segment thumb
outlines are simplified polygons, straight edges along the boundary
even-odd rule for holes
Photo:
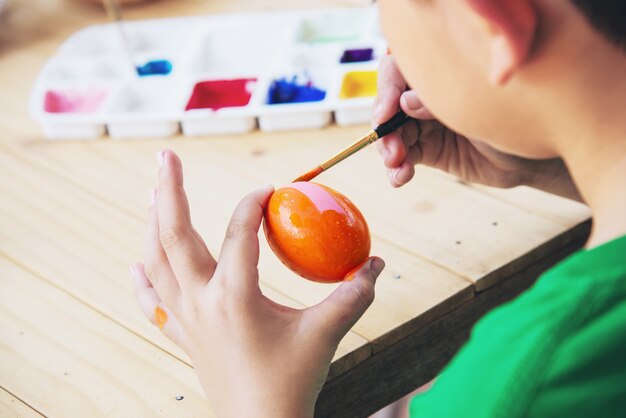
[[[401,95],[400,100],[400,105],[403,111],[410,117],[416,119],[434,119],[434,116],[430,112],[425,106],[417,94],[414,90],[407,90]]]
[[[339,287],[324,300],[310,309],[317,318],[317,322],[338,341],[345,335],[365,312],[374,300],[376,279],[385,267],[384,261],[377,257],[370,257],[366,261],[349,273]]]

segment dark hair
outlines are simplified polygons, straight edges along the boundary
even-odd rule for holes
[[[626,49],[626,0],[573,0],[573,2],[586,17],[592,25],[610,40],[624,49]]]

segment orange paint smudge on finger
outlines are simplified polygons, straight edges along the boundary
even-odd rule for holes
[[[164,310],[159,306],[157,306],[154,313],[155,317],[155,323],[161,331],[164,327],[168,319],[168,316],[165,310]]]

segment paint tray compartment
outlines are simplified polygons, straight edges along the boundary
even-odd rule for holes
[[[88,139],[100,137],[105,133],[105,125],[98,115],[109,100],[114,87],[109,85],[77,84],[72,85],[52,84],[37,96],[35,104],[47,116],[41,125],[45,136],[52,139]]]
[[[262,86],[261,91],[265,92],[259,118],[259,123],[261,130],[269,132],[274,131],[302,129],[312,129],[324,127],[332,121],[332,112],[328,104],[332,96],[330,80],[331,76],[326,69],[309,69],[305,70],[278,73],[268,78],[268,84]]]
[[[41,125],[45,136],[54,139],[93,139],[107,134],[112,138],[168,137],[181,133],[190,136],[244,133],[259,128],[264,131],[273,131],[321,128],[335,121],[340,125],[369,124],[375,92],[377,66],[387,48],[379,30],[377,13],[374,7],[325,10],[218,15],[124,22],[123,35],[118,26],[111,24],[91,26],[76,33],[63,43],[42,69],[31,94],[30,113]]]
[[[121,86],[113,95],[106,110],[109,116],[107,125],[107,129],[110,136],[117,139],[143,137],[167,137],[179,133],[179,125],[177,111],[182,100],[180,96],[175,93],[178,89],[174,80],[151,79],[147,78],[135,83],[131,83]]]
[[[373,110],[373,100],[377,95],[376,82],[378,73],[376,68],[371,66],[366,66],[362,67],[353,67],[339,72],[338,83],[338,102],[336,106],[335,115],[337,124],[344,126],[346,125],[363,124],[368,123],[371,118]]]
[[[225,133],[243,133],[253,130],[256,126],[256,121],[253,104],[257,102],[259,93],[257,87],[258,79],[254,77],[240,77],[236,78],[209,78],[197,80],[194,84],[185,107],[185,114],[182,121],[183,134],[192,136]]]

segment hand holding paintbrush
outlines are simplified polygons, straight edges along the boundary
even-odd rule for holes
[[[400,127],[411,118],[405,114],[401,109],[388,121],[380,125],[352,144],[345,149],[310,171],[295,179],[294,182],[305,181],[309,181],[316,177],[323,172],[372,143],[394,131]]]

